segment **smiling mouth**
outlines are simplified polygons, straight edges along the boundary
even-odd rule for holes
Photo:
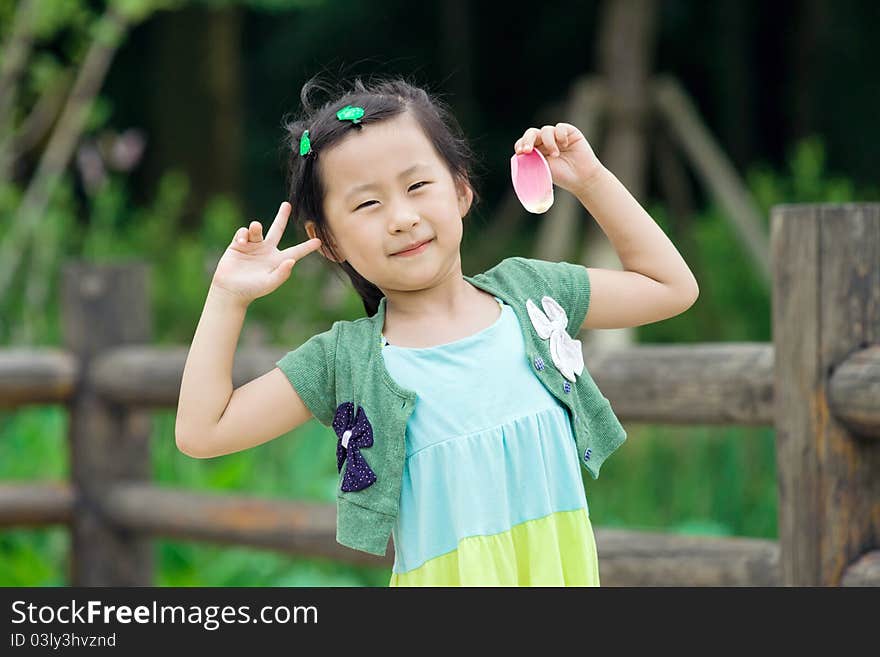
[[[431,242],[434,238],[431,238],[410,249],[394,253],[393,256],[400,255],[406,255],[417,252]]]

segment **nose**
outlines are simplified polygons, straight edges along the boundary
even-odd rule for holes
[[[398,201],[393,203],[389,213],[389,230],[393,233],[409,231],[412,227],[418,224],[420,220],[419,214],[411,204],[405,201]]]

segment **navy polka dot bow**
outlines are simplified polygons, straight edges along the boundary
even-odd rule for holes
[[[345,492],[362,490],[376,482],[377,477],[366,462],[360,452],[361,448],[373,446],[373,432],[372,427],[362,407],[359,407],[355,418],[353,402],[344,402],[338,406],[332,425],[339,439],[337,445],[337,469],[340,473],[344,462],[348,459],[341,489]]]

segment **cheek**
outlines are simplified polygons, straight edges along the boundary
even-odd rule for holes
[[[445,195],[438,195],[426,201],[425,210],[435,221],[439,221],[446,223],[452,220],[456,220],[460,219],[459,204],[456,196]]]
[[[360,223],[352,222],[346,234],[345,243],[349,261],[354,265],[358,263],[369,268],[369,264],[383,258],[384,250],[387,246],[382,234],[382,228],[378,222],[368,223],[369,219],[364,218]]]

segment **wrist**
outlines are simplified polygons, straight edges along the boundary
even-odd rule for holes
[[[245,298],[218,285],[213,280],[208,292],[208,298],[222,305],[238,310],[246,310],[249,305],[251,300]]]
[[[592,195],[597,184],[599,184],[610,172],[603,164],[599,163],[591,172],[580,178],[577,187],[573,190],[575,195],[579,200],[583,201]]]

